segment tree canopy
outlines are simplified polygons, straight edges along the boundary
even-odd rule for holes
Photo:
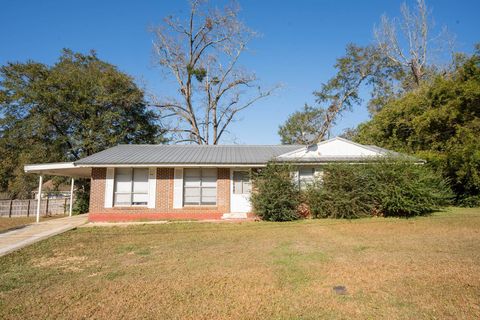
[[[382,15],[380,26],[374,29],[375,42],[363,46],[353,43],[347,45],[345,54],[337,59],[334,66],[337,71],[335,75],[326,82],[321,85],[320,89],[313,93],[316,101],[315,107],[324,115],[322,121],[317,122],[316,142],[321,141],[327,138],[330,131],[342,113],[351,110],[362,102],[360,93],[363,88],[370,92],[370,98],[367,103],[368,109],[371,115],[377,112],[392,99],[396,99],[404,94],[416,89],[425,82],[429,82],[434,76],[448,68],[437,60],[434,64],[434,52],[446,56],[450,56],[451,52],[447,50],[449,38],[447,33],[443,32],[433,36],[434,27],[424,0],[417,0],[417,6],[412,11],[405,3],[401,7],[401,17],[391,19]],[[288,119],[286,124],[294,120]]]
[[[30,163],[64,161],[74,161],[120,143],[147,143],[160,142],[162,138],[161,130],[157,122],[157,114],[147,109],[143,91],[139,89],[131,77],[125,74],[112,65],[99,59],[94,52],[87,54],[76,53],[69,50],[64,50],[56,63],[51,66],[32,61],[9,63],[0,67],[0,151],[2,155],[0,169],[0,190],[8,191],[19,197],[26,197],[35,184],[34,177],[27,177],[23,172],[23,164]]]
[[[280,135],[282,144],[300,144],[307,145],[312,144],[316,141],[318,132],[323,123],[324,109],[315,108],[305,104],[302,110],[296,112],[291,115],[284,124],[279,127],[278,135]]]
[[[446,74],[437,74],[431,82],[424,83],[417,89],[405,94],[401,97],[390,101],[369,121],[359,126],[355,140],[361,143],[372,144],[398,151],[414,154],[427,160],[429,164],[443,172],[444,176],[449,179],[457,196],[457,201],[468,201],[472,197],[480,197],[480,144],[478,140],[480,136],[480,45],[477,45],[475,53],[471,57],[457,56],[456,68],[453,72]]]

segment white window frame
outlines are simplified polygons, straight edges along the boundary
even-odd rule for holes
[[[148,207],[150,198],[150,193],[149,195],[150,189],[150,172],[149,168],[116,168],[114,173],[113,186],[113,207]],[[130,169],[130,192],[117,192],[117,175],[120,169],[123,170]],[[135,186],[134,175],[136,170],[146,170],[146,176],[147,180],[141,182],[147,182],[147,188],[146,192],[134,192],[134,184]],[[117,194],[124,194],[122,195],[129,194],[130,196],[130,204],[117,204],[116,202]],[[146,195],[146,202],[139,204],[133,204],[133,198],[135,194],[142,194]]]
[[[232,194],[239,194],[237,195],[244,194],[250,194],[251,192],[252,185],[250,177],[250,172],[245,170],[234,170],[232,174],[232,183],[233,181],[232,188]],[[235,174],[236,172],[241,173],[246,173],[248,177],[248,182],[243,179],[240,180],[241,189],[240,192],[236,192],[238,191],[235,185]]]
[[[298,185],[301,190],[303,190],[307,188],[307,187],[315,182],[316,172],[316,171],[315,167],[301,167],[299,168],[298,169]],[[302,176],[302,170],[311,170],[311,174],[305,175]]]
[[[203,181],[204,173],[203,175],[204,170],[211,170],[214,168],[183,168],[183,184],[182,188],[183,192],[183,206],[217,206],[218,202],[218,169],[215,168],[215,187],[203,186]],[[186,178],[188,174],[188,170],[200,170],[200,177],[199,186],[197,187],[186,186]],[[186,196],[186,188],[198,188],[200,193],[199,197],[200,201],[196,203],[190,203],[192,202],[187,203],[185,200]],[[203,189],[215,189],[215,203],[211,202],[202,202]]]

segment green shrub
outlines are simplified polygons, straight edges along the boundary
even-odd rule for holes
[[[387,159],[376,163],[360,164],[334,164],[325,166],[322,184],[317,183],[306,191],[307,202],[310,207],[314,217],[323,218],[356,218],[375,215],[408,217],[428,214],[448,204],[452,196],[448,183],[438,174],[434,172],[427,166],[414,164],[410,161]]]
[[[469,196],[463,198],[457,202],[459,206],[464,207],[480,207],[480,196]]]
[[[342,164],[340,165],[329,165],[325,167],[322,181],[318,181],[307,189],[305,193],[306,202],[310,207],[313,218],[357,218],[370,216],[374,208],[374,203],[373,188],[369,185],[372,181],[365,170],[359,170],[359,166]]]
[[[375,183],[374,193],[376,201],[379,205],[378,209],[386,216],[402,216],[407,217],[427,214],[437,210],[450,203],[453,196],[448,184],[440,175],[427,166],[423,165],[413,164],[407,161],[383,161],[376,164],[370,164],[368,167],[371,172],[372,179]]]
[[[252,193],[251,200],[255,213],[264,220],[271,221],[289,221],[299,219],[300,216],[297,210],[300,203],[299,196],[300,196],[298,188],[293,181],[291,174],[292,168],[287,165],[271,163],[257,172],[253,173],[252,176],[254,190]]]
[[[90,184],[82,181],[78,181],[80,182],[77,185],[77,190],[75,194],[75,201],[73,207],[73,213],[75,214],[79,214],[86,213],[89,211],[90,189]]]

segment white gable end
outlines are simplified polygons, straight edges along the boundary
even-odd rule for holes
[[[382,153],[371,148],[340,138],[334,138],[329,140],[288,153],[280,156],[279,159],[310,159],[336,157],[374,157],[383,155]]]
[[[323,144],[317,144],[314,153],[317,153],[318,155],[331,156],[377,156],[381,154],[374,151],[366,148],[357,144],[345,140],[335,139],[327,142]]]

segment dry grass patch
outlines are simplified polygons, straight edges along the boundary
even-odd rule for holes
[[[0,258],[0,318],[11,319],[44,318],[88,318],[251,319],[386,318],[393,319],[480,318],[480,209],[456,209],[424,218],[404,219],[319,220],[282,223],[209,224],[205,223],[180,223],[125,227],[81,228],[36,244],[13,254]],[[336,295],[332,288],[337,285],[346,285],[347,295]]]
[[[36,218],[33,216],[29,217],[0,217],[0,233],[5,232],[12,229],[19,228],[24,226],[35,222]],[[65,217],[64,215],[55,215],[57,216],[52,216],[46,217],[42,216],[39,221],[46,221],[51,219]]]

